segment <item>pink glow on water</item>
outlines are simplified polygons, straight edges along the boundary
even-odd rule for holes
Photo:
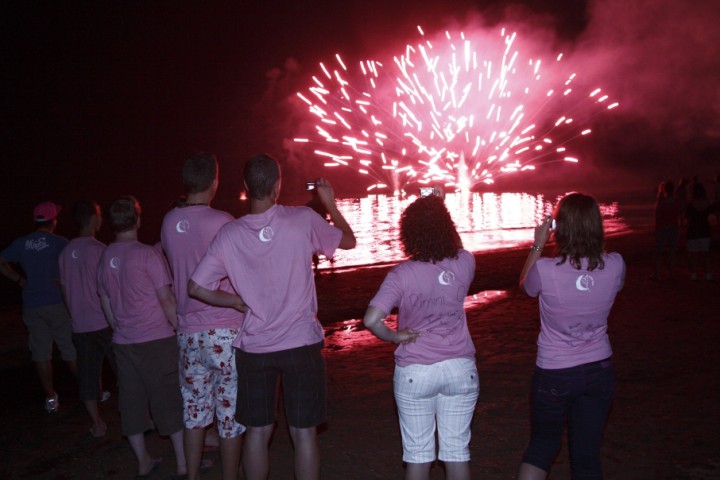
[[[524,193],[458,193],[446,194],[445,201],[466,249],[475,252],[517,247],[532,243],[534,228],[544,216],[549,214],[558,199]],[[358,244],[354,250],[338,250],[335,255],[335,268],[341,268],[398,262],[404,258],[399,240],[399,227],[400,215],[407,205],[415,200],[415,196],[370,195],[360,198],[338,200],[338,207],[354,230]],[[618,203],[600,204],[607,235],[629,229],[619,212]],[[321,269],[330,267],[329,262],[323,260],[320,264]]]

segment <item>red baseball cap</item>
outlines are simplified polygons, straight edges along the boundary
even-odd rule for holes
[[[57,217],[61,210],[61,206],[60,206],[48,201],[39,204],[34,208],[33,212],[34,222],[42,222],[54,220]]]

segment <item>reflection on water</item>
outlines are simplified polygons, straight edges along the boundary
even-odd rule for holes
[[[330,353],[334,352],[349,353],[355,349],[365,349],[371,346],[378,346],[386,343],[376,338],[369,330],[363,327],[361,319],[351,319],[328,326],[324,326],[325,334],[325,348]],[[500,290],[486,290],[466,297],[464,304],[465,311],[468,312],[483,305],[503,298],[507,296],[508,292]],[[390,329],[396,330],[397,315],[390,315],[386,321]]]
[[[553,204],[559,199],[524,193],[448,193],[445,201],[461,237],[465,248],[473,252],[513,247],[530,243],[533,238],[533,229],[543,217],[551,212]],[[399,240],[399,222],[401,213],[409,203],[415,200],[416,196],[402,197],[378,195],[352,199],[338,199],[338,207],[354,230],[358,244],[354,250],[338,250],[335,255],[335,267],[346,267],[399,261],[404,258]],[[625,230],[629,227],[618,214],[618,203],[601,204],[607,234]],[[329,263],[325,261],[320,263],[320,268],[329,268]]]

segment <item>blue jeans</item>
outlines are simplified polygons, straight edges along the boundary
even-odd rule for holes
[[[549,472],[553,460],[561,446],[562,437],[566,417],[568,422],[571,468],[573,480],[602,479],[602,471],[600,459],[600,448],[603,431],[614,393],[614,373],[610,359],[563,369],[542,369],[537,366],[532,380],[531,401],[532,430],[530,443],[523,457],[523,463],[528,463]]]

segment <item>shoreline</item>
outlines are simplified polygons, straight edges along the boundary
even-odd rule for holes
[[[720,366],[714,361],[720,338],[720,285],[688,280],[685,270],[674,280],[650,281],[654,238],[650,229],[607,238],[607,250],[622,253],[627,265],[627,278],[609,319],[609,332],[617,378],[616,398],[607,425],[602,453],[606,477],[620,480],[669,479],[706,480],[720,476]],[[376,340],[358,321],[391,266],[316,276],[320,318],[326,333],[325,353],[328,383],[328,420],[319,431],[323,480],[402,478],[401,444],[392,391],[393,345]],[[104,379],[113,396],[100,407],[108,427],[108,435],[97,440],[88,435],[89,420],[77,396],[76,382],[58,358],[54,363],[61,408],[51,416],[42,410],[42,394],[26,345],[27,337],[18,306],[0,308],[0,321],[5,328],[0,341],[0,373],[4,384],[13,386],[12,394],[0,397],[4,427],[0,434],[0,479],[125,479],[134,476],[135,461],[127,441],[120,436],[116,386],[106,368]],[[477,272],[469,293],[488,291],[489,300],[466,307],[468,324],[475,346],[481,386],[470,445],[472,478],[513,479],[529,434],[529,385],[534,365],[539,324],[537,300],[521,293],[516,283],[528,250],[523,248],[476,254]],[[270,448],[271,478],[292,478],[292,447],[281,413]],[[146,436],[150,453],[166,458],[154,478],[166,478],[175,471],[171,443],[150,431]],[[565,443],[552,470],[552,478],[569,478],[568,451]],[[215,451],[205,455],[216,464],[203,478],[210,480],[221,479],[220,456]],[[444,478],[442,467],[437,465],[431,471],[431,480]],[[718,248],[713,249],[713,265],[718,273]]]

